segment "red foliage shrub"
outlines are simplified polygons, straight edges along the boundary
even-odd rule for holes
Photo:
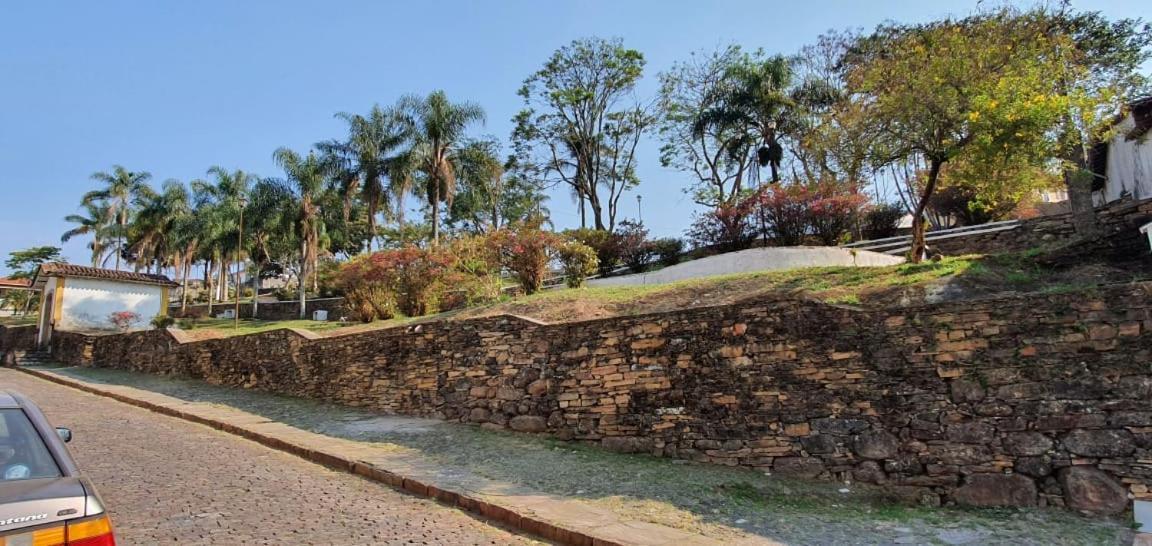
[[[695,246],[709,248],[719,252],[727,252],[746,249],[750,247],[756,236],[753,220],[754,201],[744,200],[730,204],[724,204],[712,210],[696,214],[693,223],[686,233]]]
[[[557,257],[557,253],[564,240],[557,234],[539,229],[539,222],[526,222],[492,233],[489,239],[500,256],[502,266],[512,273],[526,294],[532,294],[539,290],[548,272],[550,262]]]

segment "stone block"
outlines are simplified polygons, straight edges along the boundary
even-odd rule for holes
[[[1054,442],[1047,436],[1038,432],[1018,432],[1005,435],[1003,441],[1005,451],[1013,455],[1030,456],[1041,455],[1052,449]]]
[[[1026,507],[1035,506],[1037,501],[1037,490],[1035,482],[1031,479],[1025,476],[1017,474],[1006,475],[1002,474],[973,474],[966,479],[964,484],[953,492],[951,496],[954,501],[961,505],[977,507]]]
[[[951,441],[963,443],[980,444],[987,444],[991,442],[995,434],[995,429],[990,425],[978,422],[968,422],[953,425],[949,425],[946,429],[946,437]]]
[[[899,438],[885,431],[871,431],[863,433],[856,437],[854,444],[854,451],[861,457],[867,459],[886,459],[894,457],[898,452],[900,444]]]
[[[1066,435],[1062,440],[1063,447],[1073,454],[1088,457],[1121,457],[1130,455],[1137,449],[1131,432],[1125,430],[1076,430]]]
[[[807,457],[778,457],[773,461],[772,470],[782,475],[807,478],[813,478],[824,472],[824,465],[819,459]]]
[[[524,415],[520,415],[509,420],[508,425],[512,430],[529,433],[539,433],[547,430],[547,422],[545,418],[540,416]]]
[[[1072,466],[1058,471],[1058,479],[1064,494],[1066,504],[1069,508],[1097,515],[1112,515],[1125,511],[1128,506],[1127,490],[1109,475],[1097,469],[1085,466]]]

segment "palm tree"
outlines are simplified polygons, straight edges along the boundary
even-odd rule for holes
[[[157,269],[166,266],[177,267],[178,247],[175,240],[174,224],[183,217],[191,213],[189,192],[186,186],[178,180],[170,179],[164,182],[160,193],[141,196],[137,204],[138,210],[129,229],[132,242],[129,246],[129,250],[140,259],[147,259],[150,265],[155,265]]]
[[[725,75],[729,84],[716,106],[699,113],[692,130],[698,135],[711,128],[717,131],[739,131],[745,134],[747,138],[735,140],[729,153],[738,161],[748,161],[742,155],[747,149],[755,148],[755,155],[749,159],[762,167],[770,167],[773,184],[780,181],[779,169],[783,158],[783,148],[779,141],[780,135],[795,123],[797,101],[793,87],[793,71],[791,61],[781,55],[762,60],[746,57],[741,62],[729,67]]]
[[[433,245],[439,245],[439,212],[441,203],[451,203],[455,190],[456,179],[454,166],[456,147],[463,140],[465,130],[475,122],[485,122],[485,113],[481,107],[471,102],[451,103],[443,91],[436,91],[424,97],[410,95],[401,99],[398,106],[410,130],[412,161],[416,168],[424,175],[426,198],[432,210],[433,236]]]
[[[95,172],[90,179],[103,183],[104,188],[88,192],[82,198],[82,205],[103,204],[107,215],[106,223],[116,225],[117,248],[116,253],[116,269],[120,269],[120,262],[124,249],[127,224],[133,211],[132,204],[152,191],[147,182],[152,178],[149,172],[132,172],[119,165],[114,165],[112,172]]]
[[[246,211],[244,228],[247,240],[251,242],[249,253],[253,266],[253,272],[250,276],[253,284],[252,317],[258,317],[258,295],[260,274],[269,264],[273,263],[277,249],[291,245],[292,222],[295,205],[291,189],[276,179],[262,179],[253,186],[250,193],[250,203]]]
[[[238,231],[241,200],[247,197],[250,189],[260,179],[256,175],[238,169],[231,171],[218,166],[212,166],[207,172],[211,181],[192,181],[193,189],[197,194],[199,203],[200,229],[200,242],[205,260],[216,266],[218,298],[221,302],[228,298],[227,277],[230,258],[243,248],[238,249]],[[206,281],[211,292],[211,282],[212,272],[206,271]],[[210,292],[209,301],[213,297]]]
[[[299,282],[300,318],[305,318],[306,310],[306,289],[309,281],[314,272],[318,260],[321,228],[317,201],[324,189],[325,180],[332,168],[310,151],[307,157],[302,157],[293,150],[281,147],[274,152],[273,158],[284,170],[288,181],[293,187],[299,204],[294,224],[300,240],[300,256],[301,260]]]
[[[460,166],[460,177],[464,184],[462,195],[464,202],[457,201],[457,205],[465,205],[478,231],[482,233],[497,230],[501,227],[500,201],[503,190],[504,165],[498,157],[498,144],[492,140],[479,140],[467,143],[459,152]]]
[[[369,250],[376,231],[376,216],[382,210],[388,211],[393,200],[402,201],[402,195],[391,194],[383,179],[389,174],[394,157],[389,155],[407,140],[404,125],[395,112],[387,111],[376,104],[366,116],[341,112],[335,115],[349,125],[349,133],[346,141],[332,141],[320,143],[316,146],[331,161],[335,162],[344,200],[344,219],[347,223],[353,194],[360,193],[367,208],[369,232],[367,246]]]
[[[91,235],[93,239],[86,245],[91,251],[91,262],[93,267],[101,267],[107,260],[111,237],[110,228],[107,224],[107,220],[110,216],[106,206],[101,203],[89,203],[82,205],[86,210],[86,215],[72,214],[65,217],[64,221],[76,224],[74,228],[68,230],[61,237],[61,243],[67,242],[76,236]]]

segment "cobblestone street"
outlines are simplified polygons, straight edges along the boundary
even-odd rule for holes
[[[72,427],[76,438],[69,446],[82,470],[96,483],[111,512],[119,544],[525,544],[531,541],[432,502],[407,496],[382,485],[318,466],[230,435],[37,379],[11,370],[0,370],[0,387],[22,392],[36,401],[55,425]]]

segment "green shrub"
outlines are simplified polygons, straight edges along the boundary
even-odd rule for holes
[[[862,236],[866,239],[881,239],[896,236],[899,232],[899,225],[905,214],[904,206],[893,203],[882,203],[869,208],[863,216],[862,223]]]
[[[680,262],[684,249],[684,244],[683,240],[676,238],[662,238],[653,240],[649,243],[658,263],[665,266],[675,265]]]
[[[621,251],[619,238],[607,231],[584,228],[563,231],[562,235],[569,239],[577,241],[591,248],[595,251],[598,261],[599,272],[603,275],[607,275],[619,265],[621,260]]]
[[[583,285],[585,278],[595,273],[598,266],[598,259],[593,249],[577,241],[569,241],[559,245],[558,256],[561,263],[566,283],[569,288],[578,288]]]
[[[151,320],[151,324],[154,328],[161,329],[167,328],[175,324],[175,319],[168,315],[157,315]]]

